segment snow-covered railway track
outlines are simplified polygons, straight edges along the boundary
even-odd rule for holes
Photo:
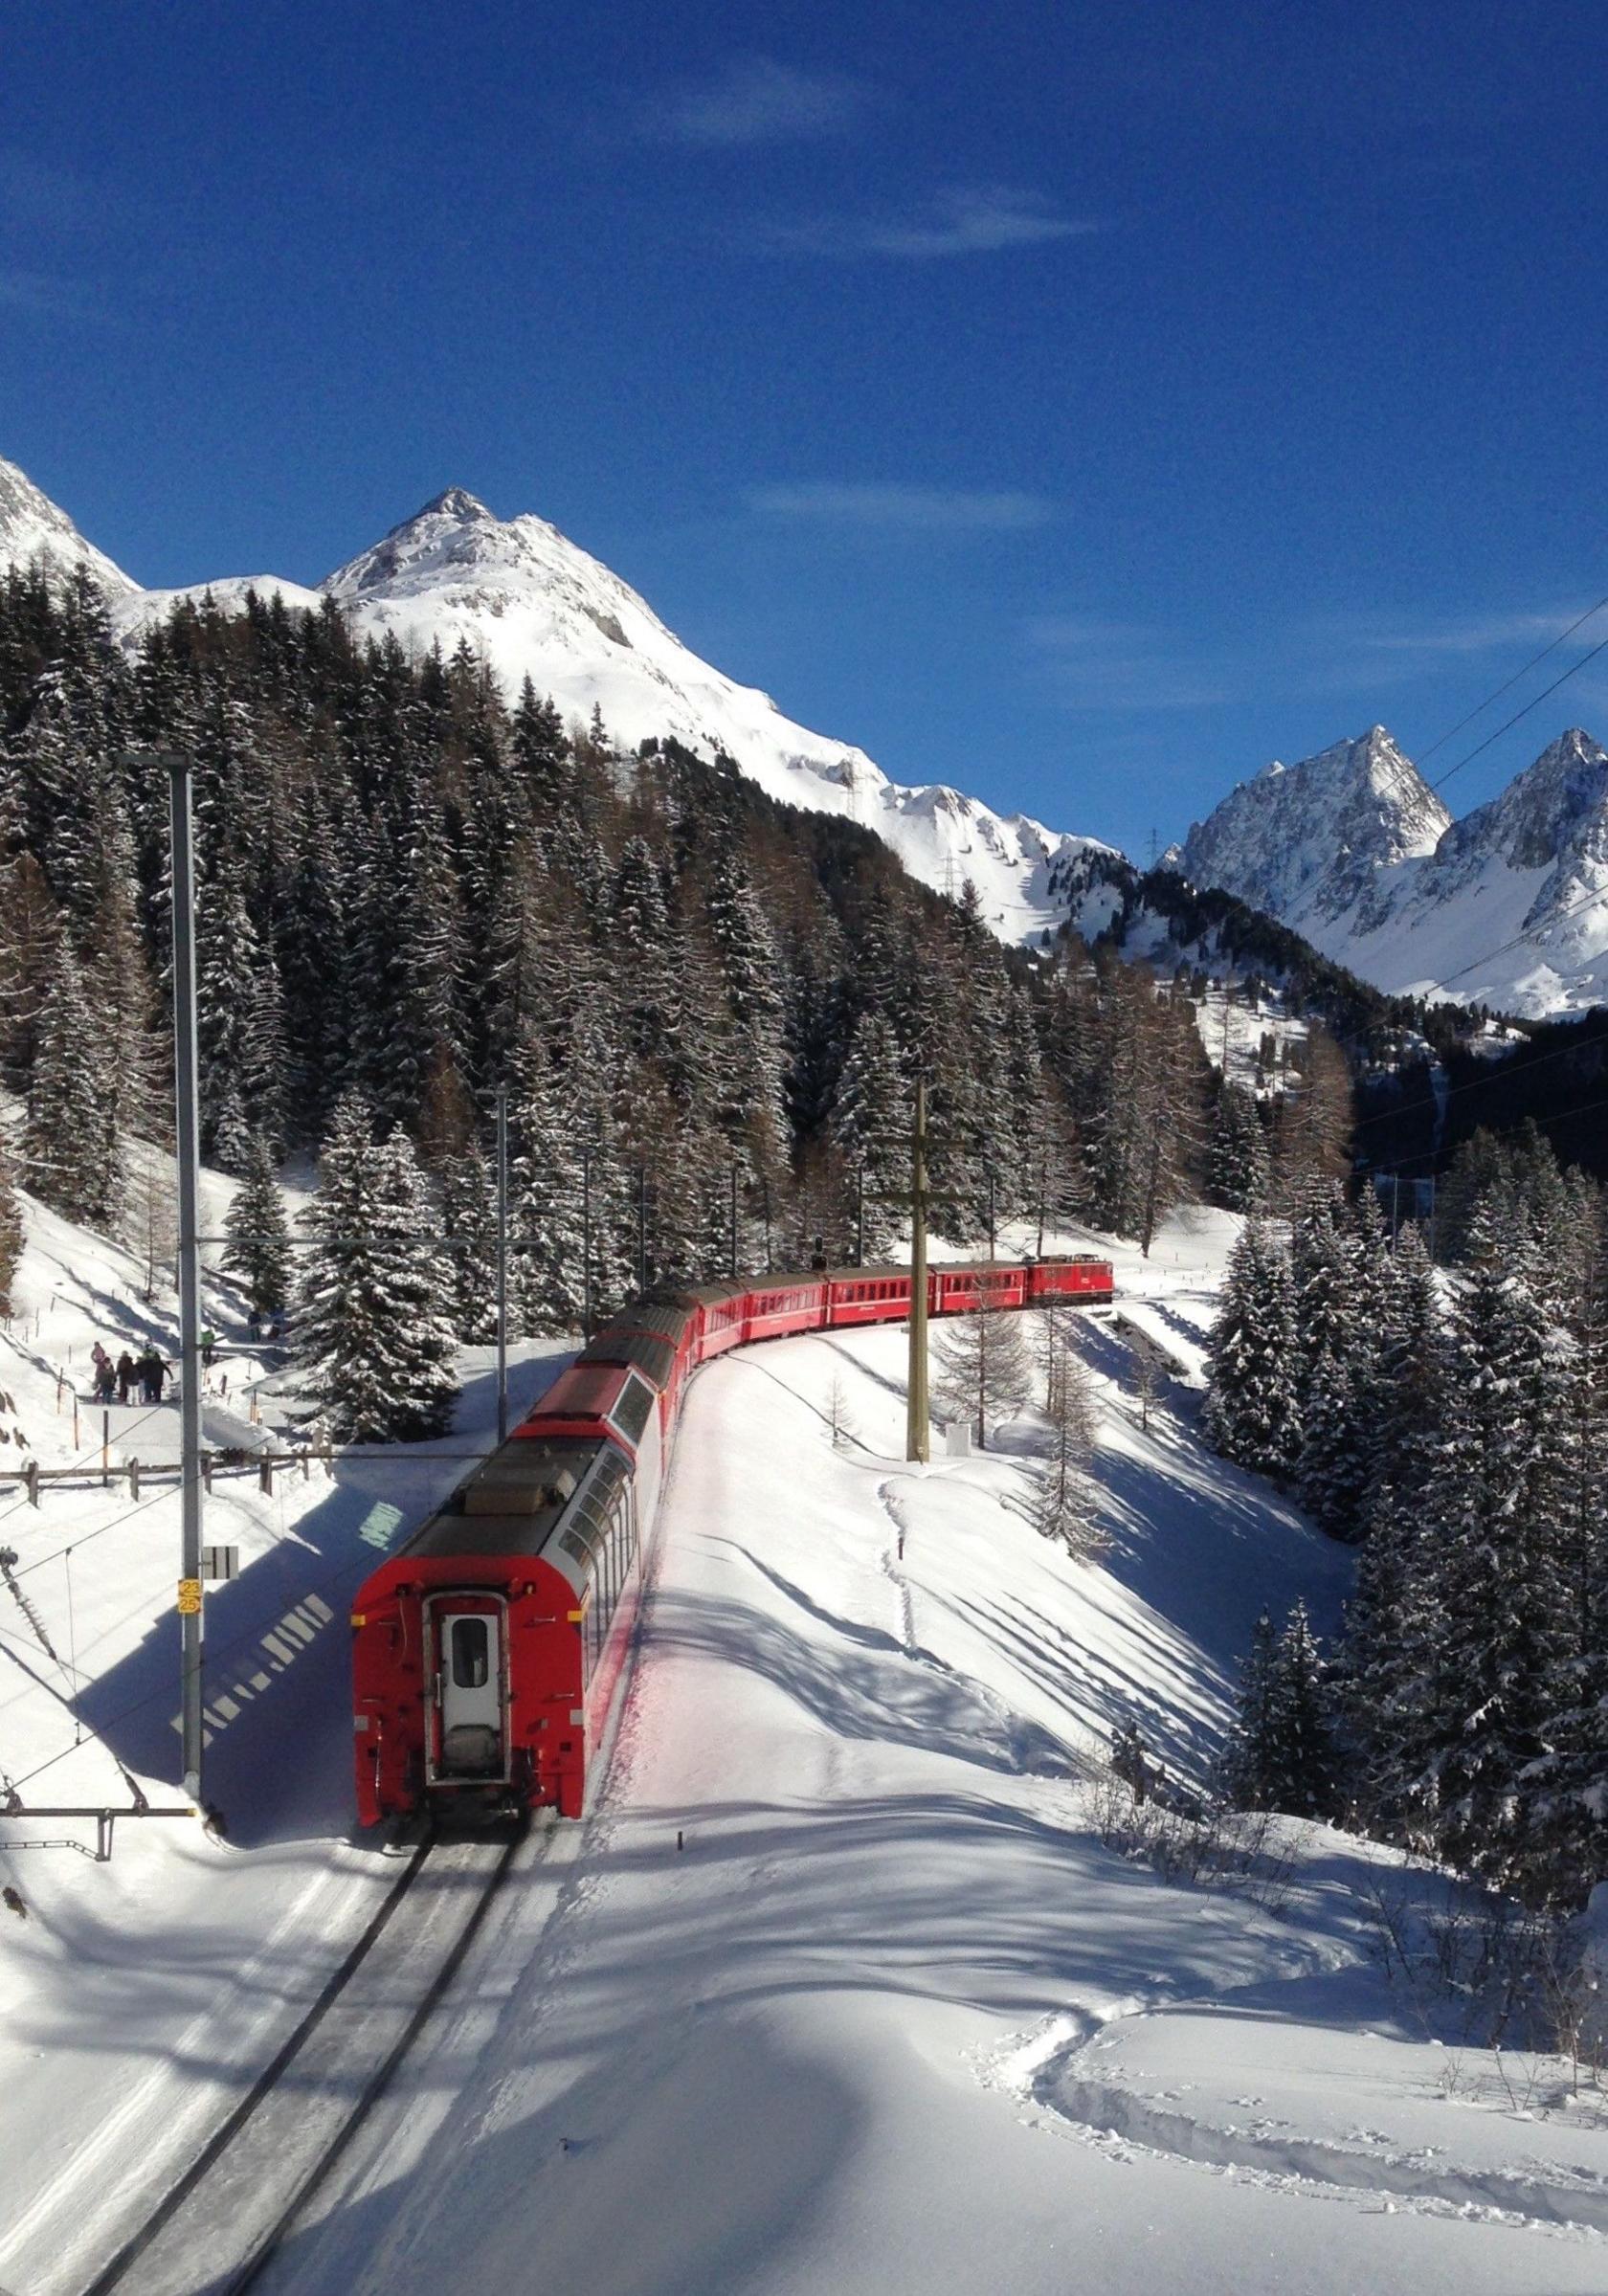
[[[185,2296],[204,2285],[212,2296],[237,2296],[254,2285],[302,2219],[391,2082],[464,1960],[525,1837],[516,1834],[421,1842],[338,1969],[276,2056],[173,2186],[86,2287],[85,2296]]]

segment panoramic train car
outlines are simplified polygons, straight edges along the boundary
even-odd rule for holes
[[[666,1447],[657,1406],[659,1391],[635,1368],[591,1362],[564,1372],[534,1412],[401,1550],[368,1578],[354,1600],[354,1728],[358,1806],[362,1823],[421,1808],[482,1814],[552,1804],[565,1816],[580,1815],[590,1757],[603,1735],[635,1627],[642,1575],[642,1544],[656,1510]]]
[[[408,1542],[368,1577],[352,1602],[357,1808],[363,1824],[422,1811],[484,1815],[547,1805],[578,1817],[630,1654],[662,1488],[687,1381],[697,1367],[737,1345],[785,1334],[908,1320],[911,1278],[908,1268],[863,1267],[649,1293],[598,1332],[509,1437]],[[1057,1298],[1093,1303],[1112,1297],[1110,1263],[1079,1256],[1033,1262],[939,1262],[928,1271],[928,1308],[936,1315],[965,1313],[985,1297],[1012,1308]]]

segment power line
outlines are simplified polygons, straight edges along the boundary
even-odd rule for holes
[[[1453,766],[1431,786],[1436,791],[1441,790],[1452,777],[1485,751],[1592,660],[1608,649],[1608,638],[1603,638],[1592,647],[1568,669]]]
[[[1403,1171],[1409,1165],[1433,1163],[1440,1151],[1431,1148],[1383,1164],[1371,1164],[1369,1170],[1371,1176]],[[1608,1107],[1608,1096],[1583,1103],[1577,1103],[1552,1113],[1549,1120],[1554,1123],[1580,1117]]]
[[[1543,660],[1547,658],[1576,631],[1608,606],[1607,595],[1579,616],[1455,724],[1440,735],[1419,755],[1418,762],[1420,766],[1499,700]]]
[[[1424,1108],[1440,1108],[1448,1102],[1468,1092],[1488,1089],[1507,1070],[1493,1069],[1488,1075],[1472,1077],[1461,1084],[1449,1085],[1442,1093],[1426,1095],[1356,1119],[1354,1130],[1391,1121]],[[1550,1061],[1577,1055],[1597,1048],[1598,1040],[1559,1044],[1514,1067],[1513,1073],[1527,1076]],[[1600,1049],[1608,1053],[1608,1037],[1600,1040]]]

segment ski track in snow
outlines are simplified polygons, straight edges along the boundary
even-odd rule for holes
[[[1608,2238],[1608,2177],[1584,2167],[1549,2177],[1527,2172],[1433,2162],[1434,2148],[1369,2151],[1303,2134],[1285,2123],[1270,2119],[1217,2126],[1098,2076],[1085,2062],[1106,2031],[1128,2020],[1163,2017],[1184,2001],[1159,1994],[1083,2002],[1056,2011],[1026,2035],[1017,2036],[982,2059],[977,2071],[985,2086],[1017,2097],[1034,2126],[1076,2139],[1120,2162],[1166,2157],[1209,2173],[1285,2194],[1402,2213],[1508,2226],[1592,2243]],[[1182,2096],[1185,2085],[1163,2093],[1168,2101]],[[1217,1996],[1218,2009],[1232,2001],[1232,1993]],[[1262,2100],[1247,2096],[1238,2102],[1251,2107]]]

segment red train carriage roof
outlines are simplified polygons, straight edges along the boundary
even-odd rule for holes
[[[663,1287],[649,1291],[641,1300],[620,1310],[593,1339],[593,1347],[617,1330],[659,1335],[679,1344],[697,1310],[700,1302],[692,1292],[674,1287]]]
[[[427,1558],[458,1558],[480,1565],[494,1558],[532,1557],[558,1570],[579,1600],[595,1575],[616,1493],[634,1471],[623,1453],[608,1440],[513,1438],[498,1449],[443,1508],[374,1573],[353,1599],[358,1611],[407,1580],[408,1566]]]
[[[561,1427],[570,1433],[586,1423],[601,1423],[635,1451],[653,1411],[658,1390],[637,1369],[612,1364],[579,1361],[563,1373],[515,1430],[515,1439],[530,1439]]]
[[[584,1438],[511,1440],[495,1451],[437,1514],[429,1519],[391,1559],[392,1565],[403,1557],[537,1555],[558,1526],[605,1443]]]
[[[620,1329],[598,1335],[576,1360],[581,1365],[595,1363],[635,1368],[658,1389],[664,1389],[670,1382],[678,1352],[676,1342],[657,1334]]]

